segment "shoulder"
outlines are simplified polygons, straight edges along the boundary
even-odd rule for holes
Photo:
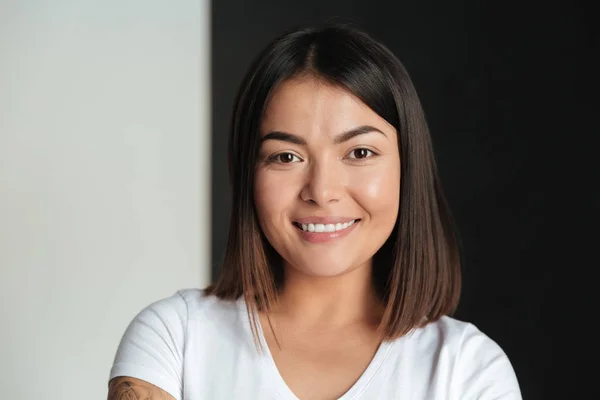
[[[472,324],[468,323],[460,323],[464,325],[456,350],[456,358],[454,370],[453,389],[462,398],[521,399],[520,387],[512,365],[506,353],[499,344]]]
[[[506,354],[499,344],[471,323],[445,316],[418,329],[398,340],[398,353],[410,354],[410,358],[421,374],[437,380],[443,379],[445,387],[454,394],[456,398],[465,399],[485,398],[504,399],[520,399],[520,389],[513,368]]]
[[[407,348],[415,352],[430,352],[432,348],[437,348],[451,354],[457,354],[460,350],[461,344],[465,336],[470,334],[474,334],[482,338],[485,337],[473,324],[466,322],[447,316],[443,316],[437,321],[430,322],[423,326],[415,329],[403,337],[397,340],[406,351]]]
[[[207,323],[213,322],[216,320],[226,320],[237,317],[240,311],[244,307],[243,298],[236,301],[223,300],[213,295],[207,295],[204,289],[192,288],[178,290],[172,297],[178,299],[173,301],[185,305],[185,309],[187,313],[187,318],[189,322],[200,321]],[[166,299],[167,303],[170,300]]]
[[[430,349],[434,346],[439,348],[455,356],[459,356],[462,353],[471,351],[502,352],[502,350],[497,343],[471,323],[462,321],[448,316],[443,316],[438,320],[416,329],[403,338],[407,344],[423,350]]]
[[[213,295],[207,295],[204,289],[196,288],[188,288],[178,290],[170,296],[159,299],[147,305],[135,315],[127,330],[131,331],[136,329],[161,328],[170,335],[174,333],[178,336],[182,335],[190,327],[207,329],[216,324],[220,326],[239,320],[240,315],[244,315],[245,304],[241,298],[236,301],[223,300]]]
[[[182,320],[193,319],[205,314],[226,313],[238,310],[240,302],[222,300],[212,295],[206,295],[204,289],[196,288],[186,288],[178,290],[172,295],[157,300],[147,305],[139,314],[150,313],[167,316],[176,317]]]
[[[438,320],[430,323],[415,331],[414,335],[421,341],[438,343],[444,346],[449,350],[457,352],[463,351],[465,344],[467,347],[478,346],[486,348],[498,348],[498,345],[488,336],[481,331],[472,323],[463,321],[447,316],[443,316]]]
[[[504,351],[498,343],[472,323],[466,322],[450,317],[446,316],[424,328],[425,336],[430,336],[431,340],[435,341],[451,355],[461,372],[467,368],[465,364],[483,366],[496,361],[503,360],[509,366],[508,358]]]
[[[223,330],[218,328],[226,326],[228,315],[235,315],[235,310],[239,310],[239,302],[227,302],[212,296],[206,296],[203,289],[181,289],[171,295],[152,302],[143,308],[128,325],[122,337],[114,359],[109,378],[130,377],[145,381],[171,394],[175,399],[180,399],[183,388],[183,378],[186,344],[190,337],[209,345],[218,339]],[[187,334],[191,328],[193,334]]]
[[[207,344],[222,340],[226,337],[243,337],[245,333],[244,329],[246,320],[245,305],[243,298],[234,301],[221,299],[214,295],[206,293],[204,289],[194,288],[179,289],[170,296],[156,301],[150,304],[135,317],[132,325],[144,330],[140,334],[148,335],[149,330],[167,335],[182,345],[187,341],[201,342]]]

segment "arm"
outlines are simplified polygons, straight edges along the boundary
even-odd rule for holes
[[[175,400],[175,398],[156,386],[145,381],[129,377],[117,377],[110,380],[108,396],[107,400]]]
[[[115,356],[109,376],[111,393],[116,393],[114,400],[145,400],[143,393],[154,395],[147,400],[183,400],[183,374],[185,333],[187,325],[187,304],[179,292],[172,296],[155,302],[144,308],[129,324],[123,335]],[[162,391],[169,395],[161,395]]]

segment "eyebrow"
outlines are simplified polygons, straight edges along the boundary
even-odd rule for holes
[[[387,137],[384,132],[372,126],[366,125],[361,126],[342,133],[338,135],[334,138],[334,143],[339,144],[343,143],[357,136],[373,132],[377,132],[382,134]],[[307,143],[302,137],[289,133],[278,131],[272,131],[261,138],[261,144],[268,140],[276,140],[283,141],[299,145],[306,145]]]

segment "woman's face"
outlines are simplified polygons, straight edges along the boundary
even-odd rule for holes
[[[284,260],[287,268],[291,267],[313,276],[335,276],[370,263],[373,256],[385,242],[391,233],[398,215],[400,188],[400,161],[396,129],[348,91],[311,78],[287,80],[277,88],[267,106],[260,132],[262,142],[255,177],[255,201],[261,227],[267,239]]]

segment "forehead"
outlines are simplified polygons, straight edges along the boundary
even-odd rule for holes
[[[321,131],[325,130],[333,134],[362,125],[374,125],[380,128],[394,129],[388,123],[348,90],[311,77],[296,78],[285,81],[276,88],[267,104],[261,126],[261,136],[272,130],[280,130],[301,134],[307,132]]]

